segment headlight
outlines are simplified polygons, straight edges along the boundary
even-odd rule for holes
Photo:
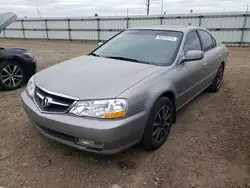
[[[28,82],[26,89],[26,90],[29,95],[29,96],[33,97],[35,92],[35,87],[34,76],[32,76]]]
[[[127,108],[127,101],[124,99],[114,99],[110,100],[104,100],[84,101],[80,101],[76,103],[70,111],[70,113],[72,113],[78,116],[84,116],[102,118],[111,119],[115,118],[119,118],[125,116]]]

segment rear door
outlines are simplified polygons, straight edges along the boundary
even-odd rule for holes
[[[205,86],[210,84],[214,78],[218,69],[218,67],[220,64],[220,54],[218,54],[217,46],[216,41],[211,35],[211,34],[204,30],[198,30],[198,32],[202,45],[202,49],[204,53],[204,59],[203,57],[204,65],[204,71],[205,69],[204,76],[204,82]]]

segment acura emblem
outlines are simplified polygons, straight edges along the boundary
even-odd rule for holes
[[[51,104],[52,98],[48,97],[44,97],[41,102],[42,107],[44,107],[45,108],[50,106]]]

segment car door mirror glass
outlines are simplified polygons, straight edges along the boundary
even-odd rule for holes
[[[204,55],[203,51],[199,50],[189,50],[191,51],[187,51],[185,54],[184,62],[191,61],[199,60],[203,59]]]

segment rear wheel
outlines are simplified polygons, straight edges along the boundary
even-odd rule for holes
[[[166,97],[161,97],[163,98],[158,99],[152,109],[145,129],[143,137],[142,143],[144,147],[145,148],[149,150],[154,150],[158,148],[163,145],[166,140],[168,135],[169,135],[170,129],[174,119],[174,108],[173,104],[170,99]]]
[[[25,80],[25,76],[23,67],[17,62],[13,60],[7,60],[0,63],[0,87],[5,90],[13,90],[18,88],[21,87]]]
[[[217,72],[216,76],[213,81],[211,85],[208,87],[208,91],[214,92],[218,92],[220,90],[221,86],[224,73],[224,66],[225,65],[221,64]]]

